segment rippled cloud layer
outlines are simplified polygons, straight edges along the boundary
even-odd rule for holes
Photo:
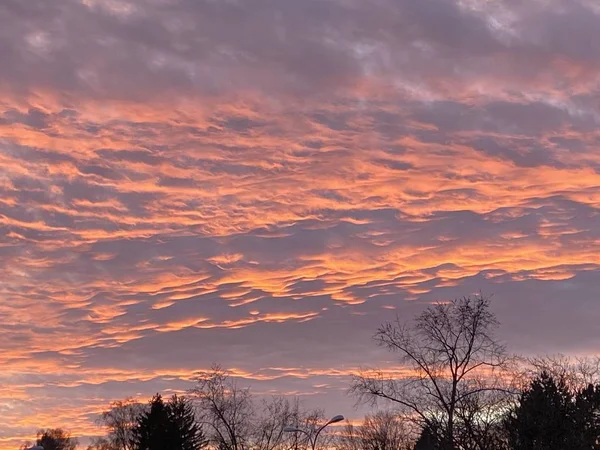
[[[330,405],[331,413],[357,414],[345,394],[348,375],[361,366],[395,367],[369,340],[376,325],[396,314],[409,318],[427,303],[481,291],[495,294],[495,309],[503,323],[502,335],[516,352],[597,352],[600,275],[600,45],[600,10],[594,1],[372,0],[110,0],[4,0],[0,6],[0,376],[0,449],[12,449],[41,427],[65,426],[81,437],[97,434],[93,419],[110,401],[130,395],[148,396],[159,390],[186,390],[194,372],[219,361],[260,393],[298,394],[312,406]]]

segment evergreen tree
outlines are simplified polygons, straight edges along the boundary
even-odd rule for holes
[[[418,440],[415,445],[414,450],[441,450],[442,448],[439,437],[436,432],[434,427],[430,425],[426,425],[423,429]]]
[[[540,376],[534,379],[528,388],[521,395],[519,405],[508,415],[505,425],[510,445],[513,450],[574,450],[580,448],[577,441],[579,440],[576,423],[576,410],[573,396],[562,379],[557,381],[544,371]]]
[[[600,449],[600,386],[595,386],[591,384],[585,388],[578,391],[575,398],[575,434],[579,439],[578,447],[584,450],[595,450]]]
[[[149,410],[140,416],[137,425],[133,428],[132,447],[137,450],[175,450],[170,441],[173,434],[168,409],[161,396],[158,394],[151,399]]]
[[[133,429],[132,448],[136,450],[199,450],[208,444],[200,426],[196,421],[191,404],[183,398],[174,396],[166,404],[158,393],[151,400],[149,410],[140,416],[137,424]]]
[[[174,433],[173,440],[173,450],[198,450],[206,446],[208,442],[201,427],[196,420],[193,408],[190,402],[184,398],[174,395],[168,403],[168,412]]]

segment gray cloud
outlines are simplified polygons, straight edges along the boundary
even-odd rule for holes
[[[477,10],[440,0],[390,2],[386,0],[367,2],[275,2],[268,0],[219,3],[206,1],[146,2],[116,2],[111,6],[93,2],[89,7],[76,0],[62,0],[51,5],[35,2],[25,8],[14,0],[6,3],[2,13],[5,26],[1,35],[3,64],[0,76],[16,90],[45,87],[103,97],[143,98],[179,94],[222,92],[233,89],[257,88],[267,92],[274,89],[309,94],[355,85],[366,73],[385,78],[398,73],[409,83],[423,83],[434,89],[441,76],[466,83],[490,71],[492,61],[497,58],[507,61],[492,71],[496,77],[528,77],[535,72],[556,70],[555,62],[561,58],[583,66],[593,67],[596,61],[593,44],[599,16],[584,2],[554,2],[546,6],[534,1],[520,8],[508,1],[492,6],[478,5]],[[513,7],[516,18],[503,22],[503,11]]]

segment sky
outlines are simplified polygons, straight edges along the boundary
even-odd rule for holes
[[[100,433],[93,420],[112,400],[192,388],[193,373],[219,362],[258,394],[299,395],[308,407],[324,407],[329,415],[361,416],[347,392],[349,376],[363,366],[401,370],[395,360],[371,341],[378,325],[397,316],[406,321],[431,303],[480,292],[493,295],[493,309],[502,324],[497,335],[516,353],[596,354],[600,345],[600,85],[600,5],[592,0],[0,0],[0,450],[14,449],[41,427],[64,427],[80,438]]]

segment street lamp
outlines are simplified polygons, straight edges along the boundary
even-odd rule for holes
[[[296,427],[292,426],[288,426],[284,427],[283,432],[300,432],[305,434],[308,438],[312,448],[312,450],[316,450],[316,445],[317,439],[322,430],[331,424],[339,422],[344,420],[344,415],[337,415],[332,418],[326,423],[317,430],[313,438],[309,432],[303,429]]]
[[[44,450],[44,447],[42,446],[36,446],[32,447],[27,449],[28,450]]]

